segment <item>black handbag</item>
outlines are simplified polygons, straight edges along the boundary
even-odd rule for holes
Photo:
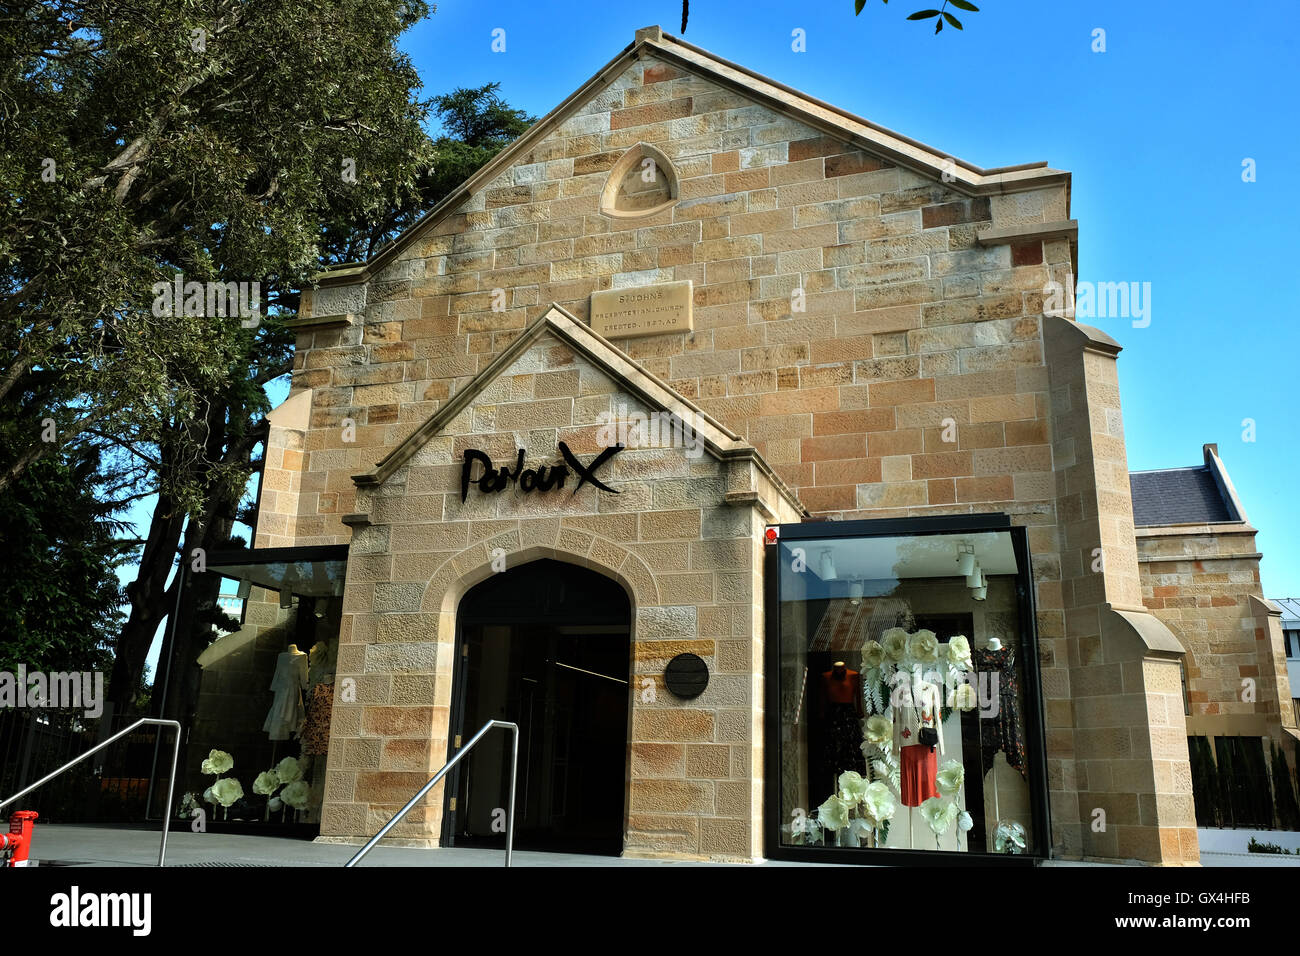
[[[932,727],[920,727],[918,734],[918,738],[920,743],[929,747],[933,750],[938,742],[938,731]]]

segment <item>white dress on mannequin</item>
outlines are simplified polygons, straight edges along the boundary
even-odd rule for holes
[[[307,688],[308,670],[308,655],[298,650],[292,643],[287,650],[279,655],[270,688],[276,694],[263,726],[263,731],[267,732],[271,740],[288,740],[292,735],[301,734],[305,721],[305,708],[301,692]]]

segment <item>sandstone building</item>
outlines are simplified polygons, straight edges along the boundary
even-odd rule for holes
[[[578,90],[372,261],[327,272],[303,298],[291,396],[273,415],[254,549],[236,575],[257,585],[265,620],[224,659],[264,676],[288,642],[317,647],[327,716],[314,711],[320,838],[352,842],[371,835],[491,716],[521,722],[519,836],[540,845],[683,857],[881,859],[919,853],[1198,862],[1187,737],[1216,713],[1254,734],[1295,726],[1279,661],[1215,643],[1244,613],[1266,630],[1277,626],[1249,580],[1219,621],[1189,626],[1197,582],[1176,580],[1188,561],[1221,562],[1226,581],[1249,567],[1252,529],[1135,528],[1115,363],[1121,346],[1102,332],[1045,309],[1045,289],[1077,273],[1077,225],[1070,217],[1070,174],[1039,163],[983,170],[649,28]],[[418,845],[491,841],[506,768],[498,739],[392,833]],[[1249,667],[1259,667],[1254,709],[1224,696]],[[316,610],[310,620],[285,623],[299,596]]]

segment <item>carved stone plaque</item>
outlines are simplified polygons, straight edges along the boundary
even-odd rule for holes
[[[692,330],[692,307],[693,291],[691,279],[631,288],[592,292],[590,306],[591,328],[602,336],[613,339]]]

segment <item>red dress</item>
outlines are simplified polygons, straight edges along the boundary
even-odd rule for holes
[[[936,786],[937,756],[934,749],[923,744],[904,745],[900,750],[900,795],[902,804],[909,807],[919,807],[926,799],[940,796]]]

